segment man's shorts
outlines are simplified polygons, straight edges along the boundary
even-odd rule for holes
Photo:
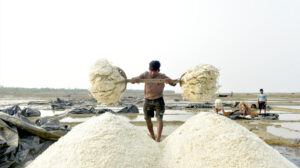
[[[266,107],[265,102],[258,102],[259,108],[260,109],[266,109]]]
[[[154,110],[156,113],[156,118],[158,118],[162,119],[163,117],[163,116],[165,109],[165,103],[163,97],[160,98],[152,100],[146,99],[145,100],[143,109],[144,113],[144,117],[146,121],[147,120],[150,119],[154,117]]]

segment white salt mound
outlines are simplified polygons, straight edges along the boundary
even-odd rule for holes
[[[271,147],[254,134],[250,132],[245,128],[227,118],[211,113],[202,113],[195,116],[188,120],[171,134],[161,143],[159,144],[152,140],[147,134],[130,123],[124,118],[110,113],[106,113],[100,116],[96,117],[76,126],[66,135],[61,138],[33,161],[27,168],[36,168],[40,167],[47,168],[143,168],[147,167],[152,168],[296,168],[296,166],[290,162]]]
[[[40,167],[47,168],[121,168],[119,167],[130,168],[157,167],[158,158],[160,150],[158,144],[154,141],[144,132],[128,122],[125,118],[108,113],[106,113],[100,116],[96,117],[76,126],[66,135],[61,138],[33,161],[27,168],[36,168]]]
[[[89,77],[90,77],[91,88],[90,86],[90,91],[94,98],[99,102],[101,102],[107,104],[113,103],[119,100],[122,94],[126,87],[125,79],[120,73],[117,67],[111,65],[108,61],[104,59],[101,59],[97,61],[91,66]]]
[[[271,147],[268,145],[257,136],[238,124],[231,120],[219,115],[210,113],[200,113],[187,121],[164,140],[161,144],[162,152],[163,156],[161,160],[161,167],[164,168],[212,168],[212,167],[217,168],[296,168],[296,166],[290,162]]]
[[[200,64],[191,69],[190,69],[183,75],[181,79],[182,83],[181,87],[183,92],[183,97],[191,101],[196,102],[206,101],[210,99],[215,94],[218,89],[218,84],[219,70],[213,66],[208,64]]]

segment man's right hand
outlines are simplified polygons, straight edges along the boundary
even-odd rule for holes
[[[134,83],[132,84],[136,83],[140,83],[141,80],[137,78],[133,78],[131,79],[131,83]]]

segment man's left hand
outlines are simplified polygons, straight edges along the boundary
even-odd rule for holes
[[[176,80],[173,80],[169,78],[168,79],[167,77],[166,82],[172,86],[176,86],[177,83]]]

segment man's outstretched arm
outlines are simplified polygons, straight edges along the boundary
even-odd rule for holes
[[[172,86],[176,86],[177,82],[177,80],[173,80],[169,78],[167,78],[165,79],[168,84]]]

